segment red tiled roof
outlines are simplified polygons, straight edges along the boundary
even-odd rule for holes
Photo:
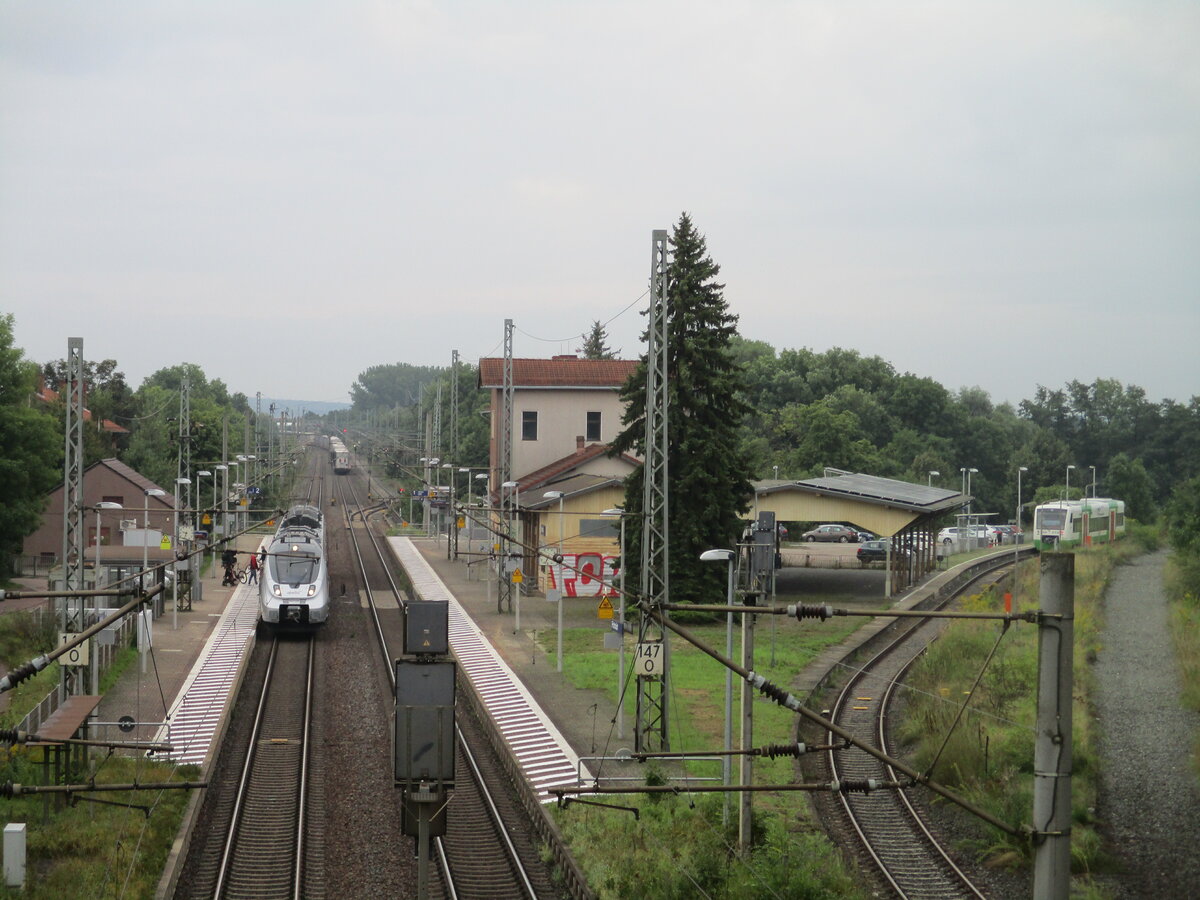
[[[575,357],[556,357],[552,359],[512,359],[514,387],[620,388],[637,369],[638,360],[594,360]],[[499,388],[503,386],[504,358],[484,358],[479,361],[479,386],[485,388]]]
[[[590,444],[539,469],[520,476],[519,481],[522,491],[530,490],[548,483],[586,462],[606,454],[608,450],[608,444]],[[621,454],[620,458],[635,466],[638,465],[638,460],[625,454]]]

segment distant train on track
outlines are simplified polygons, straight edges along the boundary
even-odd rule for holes
[[[313,629],[325,624],[329,618],[330,604],[323,515],[317,507],[305,505],[291,507],[283,517],[267,549],[267,558],[260,574],[259,627],[270,631],[291,629],[298,630]]]
[[[349,473],[352,467],[352,462],[351,455],[341,438],[335,436],[330,438],[330,458],[335,474],[345,474]]]
[[[1058,501],[1037,506],[1034,512],[1034,544],[1040,550],[1050,550],[1112,542],[1123,536],[1125,532],[1125,501],[1106,498],[1086,498],[1073,501]]]

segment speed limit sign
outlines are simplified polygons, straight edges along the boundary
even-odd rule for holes
[[[663,644],[659,642],[644,642],[637,645],[634,667],[635,673],[639,676],[657,677],[662,675],[664,666],[663,652]]]
[[[90,642],[86,641],[69,650],[58,658],[59,665],[72,666],[89,666],[89,650]],[[61,646],[78,637],[78,633],[60,633],[60,646]]]

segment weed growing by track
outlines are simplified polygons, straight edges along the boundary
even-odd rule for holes
[[[688,898],[705,895],[715,898],[852,898],[861,896],[836,852],[811,817],[803,794],[754,794],[754,850],[748,861],[738,858],[736,813],[728,827],[722,825],[722,795],[626,795],[594,799],[637,808],[640,814],[574,804],[554,814],[592,886],[602,898]],[[724,668],[702,652],[672,636],[672,750],[714,750],[724,745]],[[839,642],[861,622],[837,620],[820,625],[779,623],[772,666],[768,623],[760,616],[754,669],[784,687],[826,646]],[[577,688],[605,691],[615,702],[617,650],[602,650],[602,630],[570,628],[564,635],[564,672]],[[754,703],[755,745],[794,741],[795,715],[760,697]],[[755,759],[754,783],[783,783],[795,780],[794,759]],[[722,651],[725,645],[725,625],[689,626],[702,641]],[[619,744],[604,722],[605,733],[597,736],[598,753],[633,744],[629,736]],[[720,777],[720,763],[714,761],[695,766],[693,776]],[[661,782],[660,770],[650,762],[645,768],[648,777]],[[634,709],[635,690],[631,684],[626,693],[626,710]],[[540,635],[548,650],[553,650],[554,632]],[[734,678],[735,730],[740,681]],[[632,642],[627,648],[626,661],[632,662]],[[735,655],[741,636],[735,629]]]
[[[1031,821],[1038,656],[1036,626],[1014,623],[1004,635],[957,729],[951,734],[951,723],[1004,628],[994,621],[965,621],[952,623],[908,675],[907,707],[898,727],[901,739],[911,748],[913,765],[950,786],[1014,827]],[[1113,566],[1143,550],[1137,542],[1130,541],[1075,553],[1075,622],[1072,808],[1072,853],[1074,870],[1085,872],[1104,867],[1100,840],[1092,814],[1099,788],[1097,736],[1089,712],[1095,684],[1089,663],[1095,658],[1102,629],[1100,602]],[[1028,842],[1009,837],[968,816],[962,817],[964,827],[975,834],[969,845],[981,858],[999,862],[1028,864],[1032,851]],[[1036,609],[1040,576],[1035,560],[1021,565],[1016,589],[1020,611]],[[997,612],[1003,610],[1003,590],[990,590],[964,601],[965,610]]]

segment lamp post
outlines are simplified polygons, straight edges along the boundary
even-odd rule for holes
[[[1072,464],[1068,464],[1066,467],[1065,486],[1065,494],[1064,501],[1070,502],[1069,489],[1070,472],[1076,467]]]
[[[227,482],[227,475],[228,467],[224,464],[216,464],[214,468],[213,491],[213,530],[215,535],[218,512],[217,500],[218,478],[222,479],[223,489]],[[216,542],[212,541],[212,565],[214,581],[217,576],[217,571]],[[222,517],[221,526],[222,540],[227,536],[227,524]]]
[[[563,608],[562,585],[563,557],[563,536],[564,528],[563,507],[565,495],[562,491],[552,490],[544,493],[543,497],[547,499],[558,499],[559,513],[557,533],[558,541],[558,551],[556,561],[558,569],[555,579],[557,595],[557,615],[556,670],[561,673],[563,669]]]
[[[1091,493],[1092,499],[1096,499],[1097,495],[1097,481],[1096,483],[1097,468],[1094,464],[1087,467],[1091,470],[1092,476],[1092,484]]]
[[[174,537],[172,549],[174,560],[172,567],[173,576],[172,581],[173,606],[172,611],[172,629],[177,630],[178,594],[179,568],[178,570],[179,518],[178,493],[177,490],[174,517]],[[176,485],[183,487],[188,487],[190,492],[191,478],[182,477],[175,480]]]
[[[602,515],[616,515],[620,517],[619,558],[618,568],[619,584],[619,601],[618,622],[620,629],[620,637],[618,673],[617,736],[623,739],[624,676],[625,668],[625,567],[624,563],[625,543],[625,512],[623,508],[615,507],[603,511]]]
[[[454,493],[455,467],[449,463],[442,463],[441,468],[447,472],[450,481],[449,488],[449,494],[447,500],[447,508],[450,514],[447,521],[447,559],[451,559],[452,537],[452,533],[455,529],[457,524],[455,519],[453,506],[454,500]]]
[[[124,509],[121,504],[109,501],[100,501],[95,504],[96,522],[95,538],[96,542],[93,588],[97,590],[101,589],[101,509]],[[99,692],[98,671],[98,654],[94,652],[91,654],[90,671],[90,689],[94,694]],[[93,598],[93,610],[97,609],[100,601],[98,596]],[[85,623],[84,627],[88,627],[91,623]]]
[[[726,665],[724,720],[724,754],[722,764],[723,785],[728,788],[731,782],[732,718],[732,670]],[[734,575],[734,551],[727,549],[709,549],[700,554],[700,561],[726,561],[728,570],[727,593],[727,606],[733,607]],[[733,613],[731,608],[727,613],[726,659],[732,660],[733,646]],[[724,796],[723,824],[728,824],[730,795],[727,791]]]
[[[936,470],[929,470],[928,473],[927,486],[931,486],[933,477],[940,477],[940,472]]]
[[[201,492],[202,486],[200,480],[203,477],[210,477],[214,474],[208,470],[201,470],[196,473],[197,480],[196,499],[196,509],[193,515],[194,526],[198,527],[203,524],[199,509],[202,504],[202,499]],[[208,543],[210,548],[212,547],[211,532],[210,530]]]
[[[778,480],[778,476],[779,466],[777,465],[773,465],[773,476],[774,480]]]
[[[1018,539],[1020,535],[1021,515],[1022,474],[1028,471],[1028,467],[1020,465],[1017,469],[1017,499],[1014,522],[1018,530],[1013,536],[1014,548],[1014,569],[1012,587],[1013,606],[1016,607],[1016,600],[1018,580],[1019,548]]]
[[[148,544],[148,532],[149,528],[148,517],[148,501],[151,496],[159,497],[164,496],[166,492],[157,488],[144,490],[143,537],[142,535],[143,551],[142,580],[141,588],[144,594],[146,590],[146,586],[144,581],[145,575],[148,565],[148,556],[147,552]]]

